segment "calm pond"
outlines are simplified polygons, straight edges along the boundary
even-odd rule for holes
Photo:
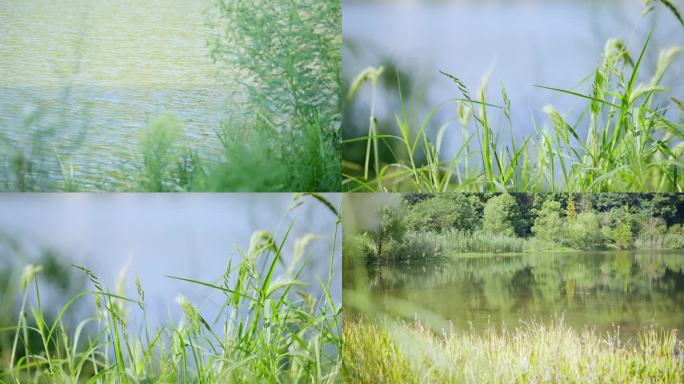
[[[604,334],[618,326],[621,337],[627,339],[644,328],[652,325],[667,329],[678,329],[680,337],[684,332],[684,252],[622,252],[541,254],[455,258],[443,263],[423,263],[371,266],[367,267],[372,302],[377,309],[396,315],[401,301],[421,311],[418,318],[432,314],[450,321],[456,329],[483,329],[489,325],[513,327],[521,320],[539,320],[550,322],[563,315],[565,323],[575,328],[592,327]],[[347,270],[344,279],[345,289],[354,287],[353,271]]]

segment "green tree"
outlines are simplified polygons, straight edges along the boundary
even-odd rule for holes
[[[618,224],[611,232],[612,239],[615,243],[618,248],[623,249],[631,248],[634,239],[633,236],[631,225],[627,223],[623,222]]]
[[[377,236],[377,252],[379,256],[383,257],[383,252],[387,252],[388,244],[390,250],[396,245],[400,243],[406,231],[406,226],[400,217],[400,213],[394,209],[386,207],[382,211],[382,222],[380,230]]]
[[[496,234],[501,234],[511,236],[515,236],[518,231],[519,222],[521,215],[516,199],[511,195],[506,193],[493,197],[487,201],[484,209],[483,224],[483,228],[485,232]]]
[[[565,231],[565,244],[573,248],[586,250],[591,249],[601,249],[605,248],[605,239],[601,230],[599,218],[595,212],[583,212],[577,215],[577,220],[573,223],[567,223]]]
[[[568,197],[566,209],[566,215],[568,222],[573,222],[576,220],[577,216],[577,211],[574,198],[574,194],[570,193],[569,192]]]
[[[557,243],[561,241],[562,225],[563,223],[560,214],[561,208],[560,203],[554,200],[545,200],[541,209],[537,212],[537,216],[532,227],[532,231],[536,238],[544,242],[551,243]]]
[[[404,222],[409,229],[416,231],[430,231],[439,232],[450,229],[469,231],[476,230],[479,226],[479,216],[478,212],[482,204],[475,195],[468,195],[457,193],[446,193],[444,194],[439,194],[434,197],[422,200],[412,205],[407,206],[407,212],[404,218]]]

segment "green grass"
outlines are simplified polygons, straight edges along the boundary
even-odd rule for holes
[[[559,321],[549,324],[538,322],[521,323],[514,329],[490,329],[481,333],[470,331],[461,332],[451,329],[437,333],[419,322],[407,323],[388,322],[378,326],[363,318],[347,319],[344,324],[343,369],[345,381],[357,383],[590,383],[641,383],[645,382],[662,383],[681,382],[684,378],[684,360],[682,356],[682,342],[678,340],[675,331],[643,330],[633,341],[621,343],[617,330],[613,334],[601,335],[589,329],[578,331]]]
[[[136,279],[137,292],[132,297],[123,290],[124,274],[114,290],[108,289],[94,273],[85,267],[77,266],[89,279],[94,289],[78,293],[60,307],[54,319],[47,315],[44,290],[39,281],[41,266],[27,266],[12,298],[18,302],[16,323],[0,325],[0,383],[153,383],[195,383],[271,382],[278,383],[339,383],[341,360],[341,307],[331,297],[335,243],[331,246],[329,275],[320,278],[320,296],[307,293],[301,274],[310,260],[304,253],[307,239],[298,240],[289,265],[284,265],[285,245],[292,223],[279,241],[267,231],[255,232],[246,251],[238,250],[238,255],[229,260],[225,273],[215,281],[203,281],[184,276],[167,276],[171,279],[223,294],[223,303],[207,302],[219,306],[217,317],[208,319],[200,307],[180,295],[175,302],[183,312],[182,318],[154,328],[147,323],[147,306],[142,283]],[[97,308],[88,316],[74,310],[93,298]],[[279,276],[275,271],[280,263],[287,272]],[[130,320],[135,311],[143,324]],[[75,316],[78,320],[73,324],[65,319]]]
[[[366,155],[362,164],[344,161],[343,186],[346,191],[397,191],[443,192],[448,191],[573,192],[646,191],[681,192],[684,188],[681,157],[684,150],[684,103],[668,94],[661,81],[684,49],[676,46],[659,53],[656,70],[649,74],[643,73],[644,57],[654,54],[649,47],[650,35],[636,52],[630,52],[623,41],[615,39],[607,42],[602,62],[593,73],[575,89],[561,89],[545,85],[538,85],[539,92],[556,92],[585,103],[581,113],[573,123],[550,105],[543,107],[548,119],[542,128],[533,121],[534,134],[524,137],[516,137],[511,119],[510,100],[505,89],[501,88],[501,100],[486,97],[486,83],[478,94],[471,94],[467,86],[456,76],[442,71],[455,85],[459,96],[439,104],[420,120],[413,119],[399,89],[401,108],[395,115],[395,132],[379,132],[375,108],[375,91],[382,68],[370,68],[362,72],[350,85],[349,100],[370,80],[372,88],[368,134],[343,141],[346,146],[366,144]],[[461,147],[455,148],[456,155],[449,159],[444,156],[443,138],[447,131],[456,132],[448,123],[440,126],[434,137],[429,132],[438,125],[434,120],[435,113],[445,108],[456,110],[462,133]],[[383,162],[380,156],[381,145],[390,158]],[[508,143],[500,139],[504,131],[510,135]],[[494,126],[493,121],[503,118],[504,126]]]

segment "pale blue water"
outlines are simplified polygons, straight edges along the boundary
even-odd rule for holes
[[[30,153],[32,140],[18,140],[29,137],[38,129],[55,131],[50,134],[41,133],[41,139],[51,141],[43,154],[33,156],[49,163],[49,175],[42,175],[41,186],[59,181],[62,177],[56,154],[71,168],[84,189],[113,189],[126,185],[134,175],[131,168],[142,160],[135,156],[140,130],[158,115],[171,114],[183,124],[188,144],[205,158],[212,156],[219,143],[215,136],[226,109],[227,91],[216,73],[218,69],[211,60],[208,42],[213,31],[206,21],[214,3],[207,0],[190,1],[170,0],[95,2],[84,0],[0,0],[0,136],[10,136],[10,147],[23,147]],[[0,156],[7,156],[6,144],[0,139]],[[41,116],[32,124],[26,124],[26,118]],[[82,141],[66,140],[82,135]]]

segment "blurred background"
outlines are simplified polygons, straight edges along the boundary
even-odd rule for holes
[[[503,105],[500,89],[504,86],[511,101],[514,135],[530,135],[535,121],[540,128],[546,119],[541,109],[547,104],[553,104],[572,123],[586,103],[579,98],[537,88],[535,84],[571,90],[591,74],[601,62],[606,40],[619,37],[625,41],[632,56],[637,57],[650,31],[654,33],[642,74],[650,76],[655,67],[659,50],[684,43],[684,32],[673,14],[659,4],[647,15],[642,15],[645,9],[639,1],[615,0],[596,1],[584,0],[456,0],[434,1],[421,0],[375,1],[344,0],[343,5],[343,71],[347,88],[354,77],[365,68],[371,66],[385,66],[385,72],[378,88],[376,111],[381,132],[394,132],[394,114],[400,112],[397,78],[401,83],[402,94],[409,105],[412,118],[423,120],[433,107],[448,98],[461,97],[459,90],[452,80],[440,74],[440,69],[463,80],[472,95],[477,95],[483,77],[489,77],[487,97],[492,104]],[[367,85],[346,107],[343,129],[346,138],[357,137],[367,133],[371,87]],[[664,83],[679,100],[684,96],[684,66],[675,64],[666,75]],[[364,142],[345,146],[344,159],[358,163],[364,157]],[[457,110],[453,107],[442,110],[434,126],[455,120]],[[455,148],[462,136],[450,128],[445,137],[446,148]],[[509,131],[502,113],[494,116],[493,126]],[[582,93],[591,86],[590,80],[576,91]],[[454,156],[456,149],[450,149],[445,156]],[[681,7],[682,1],[675,0],[674,4]]]
[[[337,217],[324,205],[309,196],[297,200],[303,204],[288,212],[293,203],[292,194],[192,194],[178,195],[156,194],[5,194],[0,201],[0,273],[0,297],[17,291],[22,268],[29,263],[41,263],[45,269],[39,276],[45,302],[53,311],[82,289],[93,290],[84,273],[70,266],[74,264],[90,268],[105,286],[114,292],[119,281],[123,281],[125,290],[130,297],[137,297],[135,279],[139,278],[145,291],[149,322],[155,326],[181,316],[175,300],[178,294],[185,296],[211,318],[225,300],[225,296],[209,288],[170,279],[167,274],[216,284],[226,270],[232,256],[234,266],[239,262],[238,248],[247,252],[253,231],[266,230],[274,234],[276,243],[281,242],[291,222],[293,226],[284,248],[285,259],[276,272],[281,278],[292,261],[296,240],[310,234],[315,235],[303,255],[311,260],[300,277],[309,285],[301,288],[315,295],[321,294],[321,280],[328,281],[331,255],[334,251],[332,295],[335,302],[341,302],[341,262],[340,233],[335,232]],[[335,207],[340,207],[339,195],[325,195]],[[92,313],[92,301],[90,297],[84,300],[87,316]],[[8,314],[1,316],[4,322],[13,323],[17,319],[4,319]],[[15,294],[8,301],[18,300]]]

